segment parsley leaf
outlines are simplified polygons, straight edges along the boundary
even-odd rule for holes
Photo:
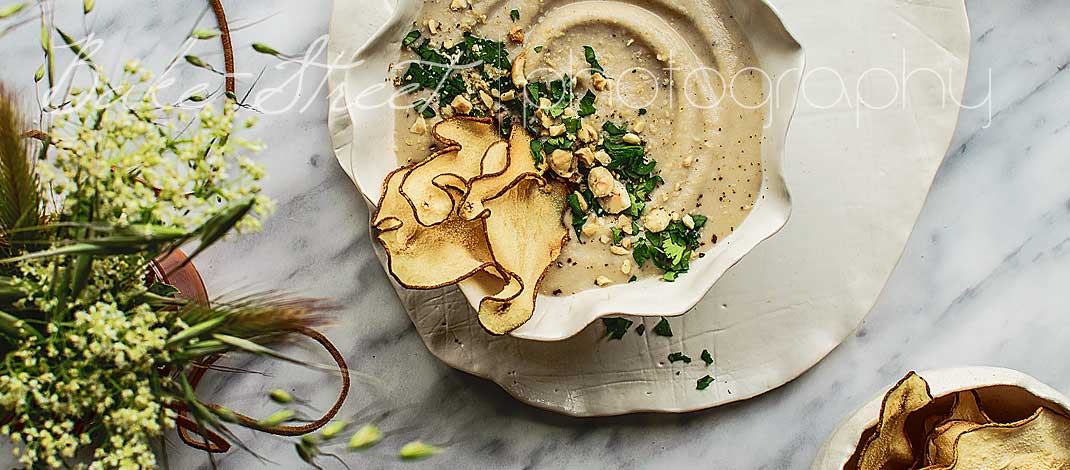
[[[673,335],[669,322],[663,317],[660,322],[657,324],[653,330],[656,335],[667,337],[672,337]]]
[[[519,21],[520,17],[520,11],[517,9],[513,9],[510,13],[510,18],[511,18],[513,22]]]
[[[566,131],[571,134],[577,134],[581,126],[581,122],[579,118],[566,118],[562,120],[566,128]]]
[[[606,334],[611,340],[621,340],[628,331],[633,323],[632,321],[622,318],[603,318],[602,321],[605,326],[607,331]]]
[[[586,223],[587,218],[586,215],[586,211],[583,210],[582,205],[579,199],[580,196],[574,192],[567,197],[572,215],[572,225],[578,236],[581,232],[583,227]]]
[[[435,117],[436,113],[432,106],[425,100],[420,100],[415,101],[413,106],[422,116],[429,119]]]
[[[418,30],[414,30],[407,34],[402,41],[402,48],[408,48],[413,44],[421,37],[421,33]]]
[[[708,350],[704,349],[701,354],[701,359],[705,362],[707,367],[713,364],[713,360],[712,356]]]
[[[535,47],[534,50],[537,53],[541,53],[545,46],[539,45]]]
[[[643,336],[645,332],[646,328],[645,324],[641,324],[636,328],[636,332],[639,336]]]
[[[586,61],[590,66],[592,70],[603,74],[605,73],[604,68],[600,64],[597,59],[596,54],[594,50],[591,46],[584,46],[585,56]]]
[[[697,381],[697,390],[705,390],[714,382],[714,378],[708,375]]]
[[[668,355],[668,359],[670,363],[681,362],[688,364],[692,362],[692,359],[681,352],[676,352]]]
[[[544,161],[543,152],[543,142],[538,140],[531,140],[530,146],[532,157],[534,161],[537,165],[541,165]]]
[[[578,111],[578,115],[582,117],[586,117],[594,114],[596,111],[595,105],[596,97],[589,89],[582,98],[580,102],[580,107]]]

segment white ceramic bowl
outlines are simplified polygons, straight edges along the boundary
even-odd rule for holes
[[[636,283],[586,291],[567,297],[540,296],[537,309],[530,321],[512,333],[515,338],[555,342],[571,337],[599,318],[623,314],[639,316],[675,316],[684,314],[698,303],[724,273],[761,242],[778,232],[786,223],[791,211],[790,196],[781,172],[787,131],[795,109],[805,62],[802,47],[785,27],[776,10],[764,0],[729,0],[734,15],[750,41],[764,71],[770,78],[766,85],[767,96],[776,97],[767,103],[767,120],[762,149],[764,170],[762,190],[757,203],[742,225],[703,258],[693,262],[690,272],[672,284],[650,278]],[[341,72],[332,71],[332,96],[342,96],[352,123],[350,139],[355,144],[336,152],[339,162],[369,201],[379,201],[383,179],[398,166],[389,149],[394,149],[394,118],[384,118],[382,108],[362,105],[386,102],[395,90],[384,78],[388,66],[399,60],[400,41],[408,31],[418,13],[422,0],[396,0],[391,19],[363,46],[355,49],[352,66]],[[475,281],[465,281],[460,287],[472,305],[476,306],[487,293]],[[332,41],[345,43],[345,37],[332,37]]]
[[[918,374],[928,382],[933,397],[938,398],[962,391],[980,389],[989,389],[988,397],[1002,400],[1000,406],[1009,409],[1021,408],[1020,416],[1028,416],[1041,405],[1070,414],[1070,400],[1066,396],[1034,378],[1020,372],[1008,369],[981,367],[970,367],[929,371]],[[820,450],[811,470],[841,470],[855,452],[864,432],[877,424],[883,400],[888,390],[884,390],[871,401],[846,418],[832,434]],[[987,396],[981,391],[983,401]]]

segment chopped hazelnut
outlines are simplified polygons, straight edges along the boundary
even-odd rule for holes
[[[593,88],[597,91],[605,91],[609,89],[610,85],[609,80],[600,73],[594,73],[592,76],[592,84]]]
[[[451,104],[455,112],[459,114],[465,115],[471,112],[474,108],[473,104],[465,97],[461,95],[457,95],[454,99]]]
[[[646,128],[646,121],[641,119],[637,119],[631,126],[633,131],[637,133],[642,133]]]
[[[665,210],[660,208],[656,208],[643,217],[643,225],[646,230],[653,233],[659,233],[665,230],[671,222],[671,215]]]
[[[462,10],[468,7],[468,0],[452,0],[450,7],[451,10],[457,11]]]
[[[564,125],[553,125],[549,127],[549,132],[550,136],[555,137],[561,136],[566,133],[567,129]]]
[[[695,227],[695,222],[693,218],[690,214],[686,214],[688,215],[684,215],[681,219],[682,223],[689,229],[694,229]]]
[[[641,140],[639,136],[633,133],[628,133],[623,136],[622,141],[629,144],[636,145],[641,144]]]
[[[612,280],[605,276],[598,276],[595,280],[595,284],[599,287],[604,287],[609,285],[612,284]]]
[[[582,194],[578,192],[574,192],[579,204],[579,207],[582,212],[586,212],[589,207],[587,203],[586,199]]]
[[[517,43],[523,43],[525,38],[522,28],[516,27],[509,33],[508,37],[512,42]]]
[[[599,199],[599,203],[605,210],[611,214],[619,214],[631,207],[631,198],[625,185],[616,180],[610,195]]]
[[[626,259],[627,260],[624,260],[620,268],[622,273],[626,275],[631,274],[632,270],[632,265],[631,261]]]
[[[514,62],[511,71],[511,78],[516,88],[523,89],[528,83],[525,76],[526,56],[525,54],[521,54]]]
[[[581,142],[586,143],[591,143],[597,140],[598,135],[598,131],[590,124],[586,122],[583,122],[580,129],[577,133],[577,137]]]
[[[575,166],[575,158],[572,152],[562,149],[558,149],[553,151],[550,157],[550,168],[559,175],[565,178],[571,177],[574,172]]]
[[[614,254],[620,256],[624,256],[629,254],[629,250],[620,246],[615,245],[610,247],[610,251]]]
[[[514,90],[510,90],[500,95],[503,102],[509,102],[515,100],[517,96],[515,91]]]
[[[428,29],[430,34],[434,35],[441,31],[441,25],[438,21],[434,19],[430,19],[427,23]]]
[[[588,176],[588,185],[595,196],[600,198],[610,196],[616,181],[611,172],[604,167],[595,167],[590,172]]]
[[[576,151],[575,153],[581,163],[588,167],[594,166],[596,160],[595,159],[594,151],[588,147],[583,147]]]
[[[602,150],[600,150],[595,153],[595,160],[600,163],[604,165],[608,165],[612,160],[608,154],[608,153]]]
[[[480,99],[485,106],[489,109],[493,109],[494,105],[494,100],[492,96],[484,91],[479,92]]]
[[[427,123],[425,118],[420,114],[416,119],[413,124],[410,128],[410,132],[417,135],[423,135],[427,130]]]

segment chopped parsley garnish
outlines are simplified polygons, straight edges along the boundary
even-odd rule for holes
[[[537,165],[541,165],[544,161],[543,150],[543,142],[538,140],[532,140],[530,145],[532,157]]]
[[[638,115],[641,116],[643,116],[647,114],[648,112],[649,111],[645,108],[640,108],[638,111]]]
[[[511,68],[511,62],[504,43],[478,37],[469,33],[465,33],[464,40],[451,48],[437,49],[432,47],[429,39],[421,39],[420,31],[412,31],[402,39],[402,46],[411,50],[419,57],[419,61],[410,64],[402,76],[401,86],[412,93],[422,90],[432,90],[437,92],[437,103],[451,103],[455,97],[467,93],[467,86],[463,78],[455,71],[455,66],[473,66],[492,87],[502,93],[514,87],[507,78],[493,79],[491,75],[504,77]]]
[[[580,106],[578,111],[578,115],[582,117],[586,117],[594,114],[596,111],[595,105],[596,97],[589,89],[582,98],[580,102]]]
[[[579,199],[580,196],[575,193],[573,193],[568,196],[568,201],[572,215],[572,225],[576,232],[580,233],[587,220],[586,211],[583,210],[582,205]]]
[[[432,106],[425,100],[420,99],[416,101],[413,106],[422,116],[429,119],[435,117],[436,113]]]
[[[519,21],[520,19],[520,11],[517,9],[513,9],[510,13],[510,18],[511,18],[513,22]]]
[[[645,334],[646,328],[645,324],[641,324],[635,329],[636,332],[639,336],[643,336]]]
[[[591,46],[584,46],[585,58],[587,62],[590,66],[592,70],[603,74],[605,73],[604,69],[600,64],[597,59],[596,54],[594,50]]]
[[[659,233],[645,233],[645,236],[637,240],[633,249],[633,258],[640,268],[648,261],[651,261],[664,272],[663,279],[668,282],[674,282],[680,275],[689,272],[692,253],[701,246],[700,239],[701,228],[709,221],[707,217],[693,215],[694,223],[694,228],[690,229],[680,221],[674,221],[663,231]]]
[[[632,321],[622,318],[603,318],[602,321],[606,328],[606,335],[612,340],[621,340],[628,331],[633,323]]]
[[[563,123],[565,126],[567,132],[574,135],[577,134],[581,126],[581,122],[579,118],[564,118]]]
[[[407,48],[413,44],[421,37],[421,33],[417,29],[407,34],[404,38],[402,42],[402,47]]]
[[[675,352],[668,355],[668,359],[670,363],[681,362],[688,364],[692,362],[692,359],[681,352]]]
[[[707,367],[713,364],[713,360],[712,356],[708,350],[704,349],[701,354],[701,359],[705,362]]]
[[[545,46],[539,45],[533,48],[536,53],[541,53]]]
[[[666,318],[662,318],[660,322],[653,329],[654,333],[660,336],[669,337],[674,336],[669,323]]]
[[[697,390],[705,390],[714,382],[714,378],[708,375],[697,381]]]

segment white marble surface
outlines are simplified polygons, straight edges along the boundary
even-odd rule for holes
[[[343,348],[352,367],[369,377],[355,386],[345,413],[355,414],[374,402],[375,410],[393,410],[383,428],[399,430],[382,445],[365,453],[342,456],[352,468],[393,468],[393,452],[404,441],[418,438],[451,445],[447,453],[407,468],[640,468],[806,469],[824,438],[846,414],[909,370],[969,365],[990,365],[1019,369],[1065,392],[1070,391],[1070,374],[1063,365],[1070,346],[1065,340],[1070,302],[1070,130],[1070,32],[1064,27],[1070,4],[1061,0],[970,0],[969,7],[975,42],[965,103],[980,103],[991,93],[993,107],[967,111],[901,263],[864,327],[813,370],[785,387],[748,402],[696,414],[579,420],[564,418],[517,403],[492,384],[445,367],[425,350],[371,252],[365,207],[330,153],[321,70],[310,70],[302,83],[291,82],[274,103],[297,98],[309,107],[280,116],[264,116],[256,133],[270,148],[262,157],[272,175],[267,188],[280,207],[264,233],[220,247],[198,262],[213,293],[280,287],[337,299],[344,307],[327,333]],[[138,57],[162,66],[203,11],[200,2],[102,0],[92,26],[111,46],[101,63]],[[235,34],[239,70],[257,72],[276,63],[250,51],[249,44],[258,40],[288,52],[301,52],[326,32],[330,1],[226,1],[233,24],[267,19]],[[288,366],[252,360],[244,366],[271,374],[208,379],[203,395],[254,413],[271,411],[261,394],[272,388],[286,388],[327,407],[338,381]],[[31,76],[40,59],[35,30],[28,28],[3,38],[0,79],[32,94]],[[239,450],[217,459],[220,469],[297,468],[300,463],[287,440],[242,434],[249,446],[275,463],[263,463]],[[172,468],[210,468],[206,458],[171,439]],[[280,86],[294,71],[268,69],[259,87]],[[60,11],[59,22],[77,33],[82,26],[79,16]],[[220,58],[214,43],[201,43],[195,53],[218,63]],[[195,80],[198,74],[182,73],[179,80]]]

